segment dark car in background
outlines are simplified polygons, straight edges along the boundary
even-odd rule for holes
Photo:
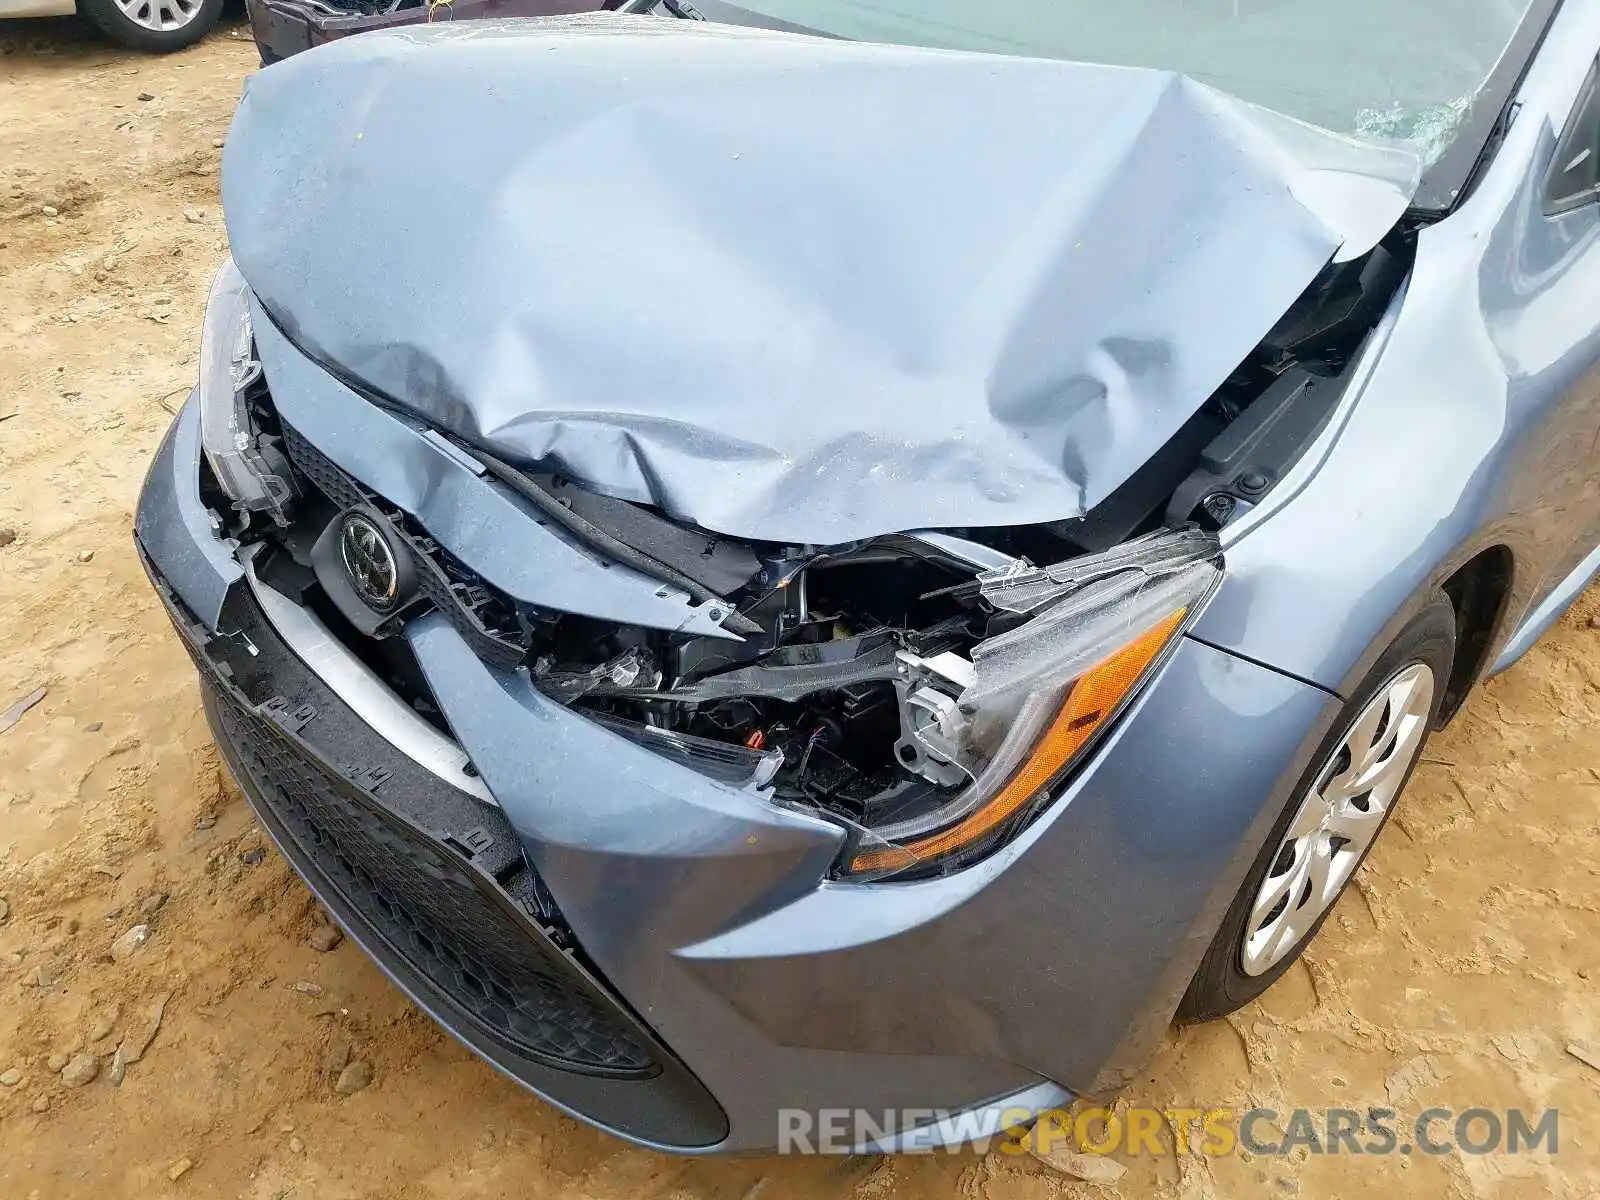
[[[357,32],[445,20],[504,17],[573,15],[620,7],[624,0],[450,0],[444,3],[432,3],[428,0],[245,0],[252,31],[264,67],[302,51]]]

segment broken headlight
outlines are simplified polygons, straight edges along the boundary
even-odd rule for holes
[[[895,752],[904,768],[940,785],[946,800],[913,817],[869,828],[858,824],[839,873],[857,880],[956,869],[1012,837],[1049,800],[1057,785],[1099,733],[1111,725],[1221,576],[1214,543],[1206,534],[1160,534],[1148,547],[1119,547],[1117,562],[1101,556],[1047,569],[1019,564],[980,575],[981,595],[993,607],[1028,619],[974,646],[970,660],[949,653],[926,658],[902,652],[899,664],[901,731]]]
[[[260,377],[261,367],[255,359],[246,285],[230,256],[217,273],[208,298],[203,326],[197,394],[202,448],[217,483],[242,513],[267,512],[280,524],[285,523],[284,511],[292,492],[286,480],[268,464],[259,451],[256,434],[250,420],[246,391]]]

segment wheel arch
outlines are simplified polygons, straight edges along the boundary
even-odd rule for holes
[[[1507,616],[1515,572],[1515,558],[1510,548],[1501,542],[1481,550],[1455,570],[1440,586],[1451,601],[1456,613],[1457,637],[1453,666],[1440,703],[1437,726],[1442,728],[1458,713],[1473,685],[1483,677],[1492,660],[1491,655]]]

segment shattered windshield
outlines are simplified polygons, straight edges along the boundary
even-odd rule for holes
[[[845,38],[1063,58],[1177,71],[1255,103],[1335,131],[1406,142],[1429,165],[1440,156],[1533,0],[739,0],[738,7],[774,20]],[[720,4],[702,5],[712,15]]]

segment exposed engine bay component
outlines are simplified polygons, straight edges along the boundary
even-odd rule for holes
[[[771,781],[783,761],[782,753],[695,736],[600,715],[597,720],[607,728],[655,752],[676,760],[688,767],[719,781],[735,786],[763,787]]]
[[[630,647],[609,660],[586,670],[562,670],[553,666],[550,659],[542,658],[534,664],[533,676],[542,690],[553,697],[569,704],[599,689],[624,693],[637,689],[646,693],[660,685],[662,677],[649,652],[638,647]]]
[[[654,697],[696,702],[752,697],[794,702],[821,691],[841,689],[872,682],[893,680],[897,673],[896,659],[903,635],[891,630],[877,630],[867,634],[842,638],[824,643],[807,643],[775,649],[761,664],[724,672],[667,692],[653,693]]]
[[[645,630],[619,630],[559,617],[531,671],[536,685],[623,735],[723,782],[769,789],[772,799],[838,820],[853,832],[841,874],[864,879],[952,869],[1002,843],[1044,805],[1056,781],[1115,716],[1220,576],[1216,538],[1197,529],[1155,532],[1113,551],[1040,567],[998,553],[962,556],[899,535],[830,549],[779,547],[767,553],[743,610],[761,631],[739,647]],[[1010,564],[977,571],[970,558]]]

